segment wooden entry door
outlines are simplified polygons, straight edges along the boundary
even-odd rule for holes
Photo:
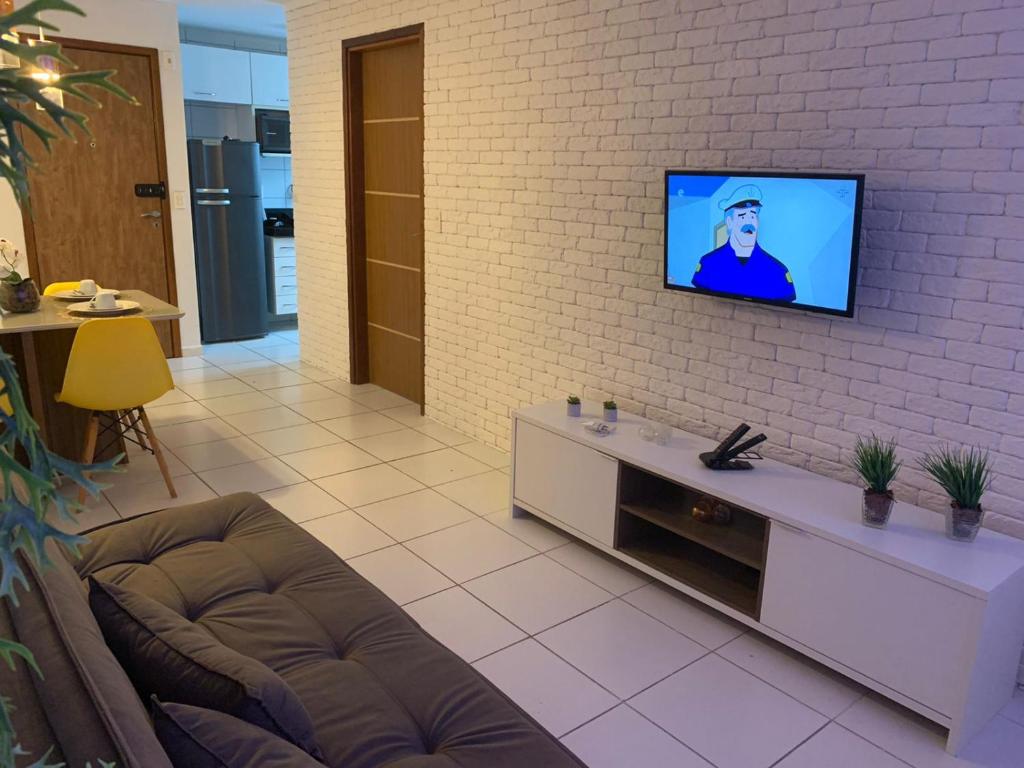
[[[39,166],[30,173],[31,214],[24,217],[30,271],[42,290],[47,283],[91,277],[104,287],[142,290],[175,305],[177,300],[168,201],[157,197],[138,197],[135,185],[167,183],[167,172],[157,50],[84,41],[62,41],[68,54],[81,71],[116,70],[115,81],[139,101],[137,107],[104,92],[90,91],[103,105],[99,108],[68,96],[66,106],[87,115],[92,136],[76,135],[76,141],[58,140],[49,155],[29,136]],[[177,320],[154,323],[168,357],[181,354]]]
[[[423,55],[422,28],[413,28],[345,42],[347,157],[346,168],[349,218],[350,316],[353,382],[372,382],[423,406],[424,399],[423,152]]]

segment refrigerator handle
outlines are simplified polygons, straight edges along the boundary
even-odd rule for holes
[[[195,191],[196,193],[205,194],[229,194],[231,189],[225,188],[196,188]]]
[[[231,200],[197,200],[195,205],[204,206],[227,206],[231,205]]]

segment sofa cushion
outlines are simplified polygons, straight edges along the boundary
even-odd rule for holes
[[[135,518],[94,531],[78,567],[80,575],[97,577],[146,594],[201,626],[224,644],[271,667],[293,688],[311,716],[327,765],[336,768],[581,768],[581,764],[556,740],[464,661],[422,631],[402,610],[312,536],[253,494],[238,494]]]
[[[261,728],[221,712],[175,703],[164,703],[154,700],[153,712],[156,734],[176,768],[305,768],[323,768],[322,764],[294,745]]]
[[[53,748],[48,764],[63,762],[71,766],[98,765],[102,760],[122,768],[172,768],[155,735],[145,709],[126,675],[106,645],[89,607],[78,577],[62,550],[52,540],[46,547],[51,565],[42,569],[20,556],[29,590],[19,589],[19,607],[4,601],[0,635],[27,644],[46,678],[40,678],[19,660],[13,671],[1,664],[0,689],[13,705],[12,719],[18,742],[29,754],[29,763]]]
[[[137,592],[90,578],[89,603],[109,646],[142,696],[183,703],[227,713],[287,740],[314,756],[319,754],[309,716],[296,695],[282,679],[265,665],[228,648],[203,629],[151,598]]]

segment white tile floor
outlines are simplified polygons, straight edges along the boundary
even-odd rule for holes
[[[282,332],[260,341],[204,348],[203,356],[171,361],[177,389],[148,409],[168,452],[181,505],[239,490],[257,491],[401,604],[424,628],[484,673],[594,768],[950,768],[954,767],[1021,768],[1024,764],[1024,697],[1018,697],[957,760],[944,754],[942,730],[763,637],[532,520],[508,518],[508,456],[419,415],[418,407],[371,385],[352,386],[300,361],[296,332]],[[135,456],[126,474],[111,477],[113,484],[80,518],[80,529],[172,505],[151,457]]]

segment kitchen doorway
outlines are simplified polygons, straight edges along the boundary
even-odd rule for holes
[[[423,86],[423,26],[418,25],[343,42],[346,181],[351,376],[353,383],[372,383],[424,406]]]
[[[52,282],[93,278],[103,287],[140,289],[174,305],[177,301],[169,202],[167,198],[167,163],[164,137],[158,51],[154,49],[76,40],[59,40],[81,71],[116,70],[115,80],[139,102],[136,106],[93,88],[88,92],[100,102],[99,106],[70,98],[67,106],[88,116],[92,136],[77,135],[77,141],[54,142],[52,153],[46,153],[35,136],[21,133],[40,164],[28,172],[32,211],[23,213],[29,270],[41,288]],[[168,357],[181,355],[177,320],[153,323]]]

